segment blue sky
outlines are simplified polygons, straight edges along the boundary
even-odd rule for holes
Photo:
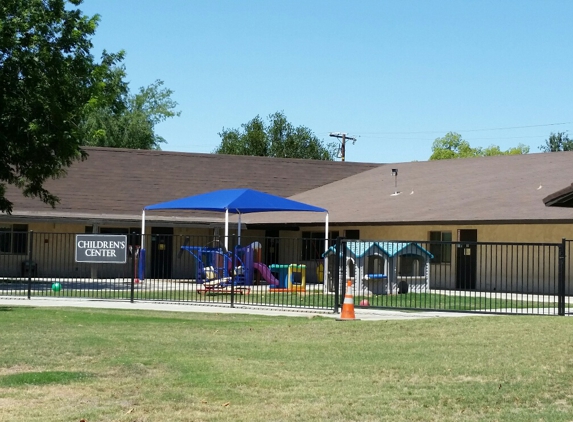
[[[309,127],[320,139],[331,143],[330,132],[345,132],[358,140],[346,148],[346,161],[375,162],[427,161],[434,140],[449,131],[457,131],[473,146],[499,145],[504,150],[523,142],[535,153],[551,132],[573,132],[573,1],[448,0],[200,0],[85,0],[81,8],[87,15],[101,14],[101,22],[93,41],[97,57],[103,48],[112,52],[126,50],[125,64],[132,92],[161,78],[172,91],[182,115],[160,124],[156,131],[168,141],[161,148],[170,151],[211,153],[220,142],[219,132],[224,128],[236,128],[255,117],[283,111],[291,123]]]

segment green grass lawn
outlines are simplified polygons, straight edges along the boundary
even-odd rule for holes
[[[329,318],[289,317],[103,310],[0,307],[0,421],[226,421],[573,421],[573,319],[564,317],[474,317],[372,322],[339,322]]]

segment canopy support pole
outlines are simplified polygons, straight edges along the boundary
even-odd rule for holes
[[[225,247],[225,250],[228,251],[228,240],[229,222],[229,214],[228,207],[225,211],[225,239],[224,243]]]
[[[142,210],[142,214],[141,233],[141,243],[140,247],[143,248],[145,248],[144,242],[145,236],[145,210]]]
[[[328,289],[328,256],[326,253],[329,249],[329,215],[326,211],[325,224],[325,243],[324,248],[325,256],[324,260],[323,277],[323,292],[327,293]]]
[[[241,214],[237,209],[238,215],[238,245],[242,244],[241,243]]]

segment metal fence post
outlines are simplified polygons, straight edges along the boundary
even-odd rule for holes
[[[229,266],[227,260],[228,260],[235,255],[228,250],[224,250],[223,261],[223,265],[224,271],[231,271],[227,275],[231,277],[229,279],[231,283],[231,300],[230,307],[234,309],[235,295],[235,288],[234,290],[235,282],[234,272],[235,268],[235,263],[236,262],[232,262],[233,267],[229,270]],[[236,244],[237,244],[237,240],[236,236],[233,236],[234,241],[232,243],[231,247]],[[234,261],[234,257],[233,260]]]
[[[135,282],[136,274],[136,253],[138,253],[135,246],[136,238],[137,235],[132,233],[129,238],[129,249],[131,252],[130,256],[131,260],[131,275],[130,298],[130,303],[134,303]]]
[[[335,294],[334,301],[334,313],[339,313],[340,303],[340,263],[341,261],[340,256],[342,249],[342,238],[337,236],[336,243],[336,251],[334,259],[335,259],[334,264],[334,268],[335,272],[333,275],[334,290]]]
[[[558,277],[558,316],[565,316],[565,269],[566,247],[566,239],[562,238],[561,246],[560,244],[559,249],[559,254]]]
[[[32,263],[33,255],[33,231],[29,231],[28,238],[28,260],[27,264],[24,264],[24,268],[27,268],[28,272],[28,286],[27,299],[31,299],[32,276],[33,267]]]

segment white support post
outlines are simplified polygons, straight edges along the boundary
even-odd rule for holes
[[[143,248],[144,248],[145,230],[145,210],[143,210],[142,213],[141,233],[141,243],[140,247]]]
[[[228,240],[229,222],[229,212],[227,208],[225,211],[225,242],[224,240],[225,250],[229,251],[228,250]]]
[[[328,255],[325,254],[324,262],[323,275],[323,291],[325,294],[328,290]],[[328,252],[329,246],[328,247],[329,231],[329,215],[327,211],[325,219],[325,238],[324,253]]]
[[[242,244],[241,243],[241,214],[242,213],[238,212],[238,245]]]

